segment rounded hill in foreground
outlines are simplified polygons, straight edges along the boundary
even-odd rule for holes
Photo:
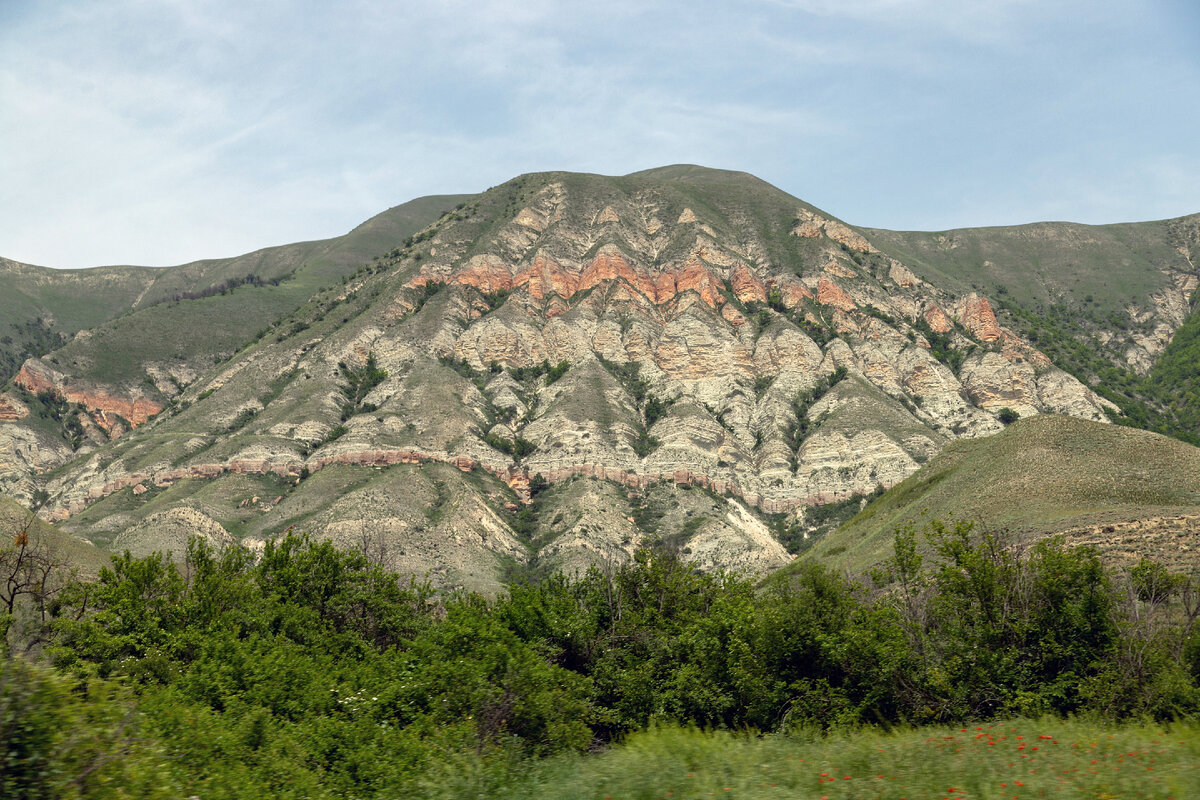
[[[1039,415],[1019,421],[993,437],[952,441],[935,458],[811,548],[808,556],[851,571],[865,571],[890,556],[895,528],[910,524],[921,530],[927,520],[971,520],[993,532],[1002,532],[1023,543],[1047,535],[1063,535],[1068,544],[1093,544],[1115,561],[1145,554],[1176,565],[1200,561],[1200,449],[1182,442],[1142,430],[1055,415]]]

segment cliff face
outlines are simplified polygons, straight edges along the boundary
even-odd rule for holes
[[[70,383],[65,375],[50,368],[39,360],[31,359],[23,365],[14,380],[15,384],[34,394],[48,393],[68,402],[82,407],[95,423],[111,437],[116,437],[130,428],[139,426],[163,410],[163,405],[135,391],[123,393],[112,387]]]
[[[23,419],[29,416],[29,408],[23,403],[17,397],[9,395],[0,395],[0,422],[15,422]]]
[[[389,510],[372,523],[398,549],[412,546],[411,567],[442,564],[456,579],[488,587],[498,558],[580,568],[665,536],[703,568],[735,565],[761,573],[789,560],[756,515],[782,513],[801,520],[806,507],[863,495],[903,480],[953,439],[997,433],[1002,408],[1022,414],[1057,413],[1105,422],[1107,403],[998,319],[993,301],[977,291],[939,288],[867,235],[748,177],[714,172],[680,178],[661,171],[618,179],[562,174],[525,176],[467,202],[344,281],[322,291],[250,347],[194,380],[166,410],[135,389],[80,385],[33,360],[18,375],[19,385],[79,403],[115,441],[79,458],[45,484],[54,499],[47,513],[82,532],[119,529],[143,519],[137,505],[169,489],[189,505],[197,484],[231,485],[260,476],[280,483],[280,499],[251,525],[235,513],[205,506],[208,518],[231,521],[258,536],[291,519],[307,520],[332,537],[347,538],[356,511],[312,487],[318,475],[390,475],[400,468],[452,476],[476,505],[454,529],[477,557],[448,567],[427,536],[441,528]],[[517,535],[512,517],[529,501],[538,475],[563,497],[577,480],[596,488],[576,498],[588,512],[571,525],[538,518],[534,532]],[[663,515],[652,519],[639,504],[660,490]],[[668,516],[693,502],[695,518]],[[11,404],[0,406],[0,420],[21,413]],[[387,375],[366,381],[372,364]]]

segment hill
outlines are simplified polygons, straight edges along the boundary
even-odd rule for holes
[[[14,537],[22,531],[26,531],[31,546],[45,549],[60,566],[63,574],[76,567],[82,576],[95,576],[101,567],[109,564],[109,556],[106,551],[81,538],[66,534],[35,516],[31,516],[28,509],[10,498],[0,496],[0,551],[12,545]]]
[[[1062,534],[1069,542],[1094,544],[1115,560],[1150,555],[1174,566],[1200,566],[1200,449],[1156,434],[1060,416],[1046,415],[1021,420],[993,437],[952,442],[924,467],[882,495],[836,531],[816,542],[806,556],[859,573],[891,556],[894,529],[910,524],[920,530],[927,519],[979,521],[986,529],[1026,542],[1045,535]]]
[[[1032,342],[1055,363],[1121,409],[1122,421],[1200,445],[1200,400],[1191,381],[1200,366],[1200,359],[1187,345],[1195,336],[1178,337],[1176,331],[1200,329],[1200,315],[1196,303],[1197,274],[1195,266],[1200,260],[1200,214],[1162,221],[1098,226],[1056,223],[924,233],[871,230],[872,236],[924,278],[941,286],[980,291],[994,299],[998,320]]]
[[[318,289],[339,281],[464,200],[466,196],[437,196],[416,199],[375,216],[340,238],[269,248],[234,258],[202,261],[169,268],[105,267],[87,270],[57,270],[0,260],[0,340],[0,381],[17,377],[15,391],[0,395],[0,422],[26,421],[16,428],[0,425],[0,490],[28,498],[34,489],[26,475],[42,471],[100,446],[165,408],[189,383],[304,302]],[[50,404],[31,402],[37,393],[55,395],[60,402]]]
[[[142,381],[147,367],[172,358],[191,361],[199,357],[215,358],[234,349],[258,329],[306,300],[315,290],[341,278],[468,197],[449,195],[419,198],[377,215],[343,236],[332,239],[273,247],[232,258],[205,260],[167,268],[121,266],[59,270],[0,259],[0,382],[11,379],[25,359],[40,356],[65,345],[83,330],[89,333],[57,354],[55,364],[77,378],[101,382]],[[173,335],[182,328],[193,335],[186,337]]]

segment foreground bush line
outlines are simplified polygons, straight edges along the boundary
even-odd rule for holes
[[[44,666],[13,659],[1,664],[0,739],[9,743],[3,796],[393,797],[426,796],[517,784],[542,769],[601,769],[606,759],[635,758],[640,743],[689,736],[737,749],[734,740],[660,730],[598,759],[569,757],[660,724],[761,732],[834,732],[863,725],[980,724],[1016,717],[1081,714],[1104,719],[1192,717],[1200,707],[1200,640],[1190,582],[1146,561],[1126,576],[1106,570],[1094,551],[1043,543],[1022,555],[966,525],[931,524],[923,534],[938,559],[926,566],[915,530],[898,531],[895,557],[865,585],[810,563],[760,589],[734,575],[699,575],[669,552],[640,551],[630,565],[516,586],[496,601],[462,593],[440,598],[426,585],[402,581],[366,556],[292,535],[269,544],[258,561],[238,547],[218,553],[194,542],[182,570],[163,557],[116,557],[95,583],[71,583],[46,606]]]

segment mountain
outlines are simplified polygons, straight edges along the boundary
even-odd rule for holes
[[[21,498],[46,490],[50,517],[66,531],[118,548],[178,547],[189,532],[256,545],[290,527],[369,550],[392,566],[487,592],[519,574],[623,559],[647,543],[676,547],[700,568],[732,568],[762,575],[788,563],[805,530],[834,522],[828,509],[858,510],[859,499],[905,480],[954,441],[996,435],[1013,418],[1047,414],[1160,427],[1185,438],[1196,399],[1188,332],[1200,236],[1199,217],[1100,228],[1059,223],[919,235],[854,227],[747,174],[680,165],[615,177],[565,173],[523,175],[477,196],[422,201],[428,224],[414,211],[400,225],[373,221],[341,240],[262,251],[194,283],[182,272],[159,302],[81,330],[63,347],[25,361],[0,401],[0,488]],[[1149,388],[1164,361],[1186,390],[1164,400]],[[214,293],[208,280],[259,277]]]

